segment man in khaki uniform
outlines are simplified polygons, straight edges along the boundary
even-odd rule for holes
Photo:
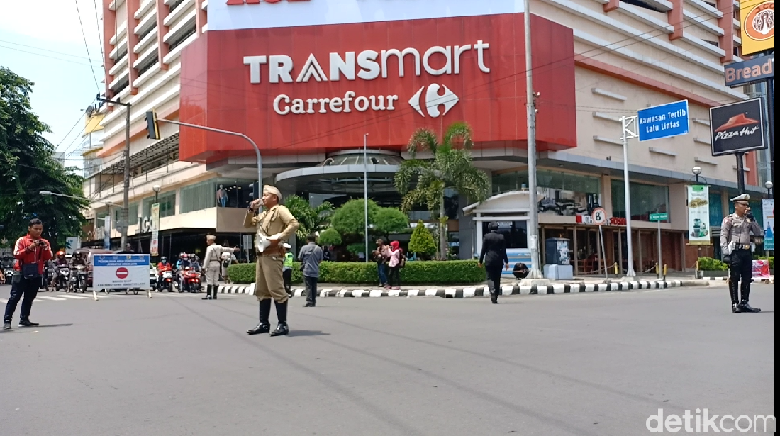
[[[281,193],[276,187],[265,185],[263,190],[261,199],[252,201],[245,217],[244,227],[257,229],[255,248],[257,255],[255,294],[259,302],[259,322],[256,327],[247,331],[250,336],[270,332],[269,318],[272,298],[277,310],[278,325],[270,336],[287,335],[289,331],[287,320],[288,295],[285,290],[283,276],[283,264],[285,253],[283,243],[296,232],[299,226],[298,222],[286,207],[279,204],[282,199]],[[255,212],[261,204],[265,207],[265,211],[255,217]]]
[[[237,249],[227,247],[223,247],[215,243],[216,239],[216,235],[206,235],[206,242],[207,246],[203,264],[203,268],[205,272],[207,287],[207,291],[206,296],[201,299],[208,300],[217,299],[218,281],[221,265],[221,257],[223,253],[230,253]]]

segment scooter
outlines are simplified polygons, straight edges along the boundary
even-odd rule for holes
[[[84,293],[87,288],[87,284],[88,274],[86,266],[82,265],[75,265],[76,272],[71,276],[71,288],[72,292],[79,292]]]
[[[186,267],[183,272],[183,276],[182,281],[183,284],[182,289],[179,290],[180,293],[186,290],[191,293],[195,293],[200,292],[201,288],[200,277],[200,273],[192,270],[188,267]]]
[[[57,272],[55,290],[58,291],[63,289],[67,292],[69,287],[70,279],[70,267],[63,265],[59,265],[61,266],[57,266]]]
[[[162,272],[156,288],[158,292],[162,292],[162,290],[166,290],[169,292],[173,292],[173,272],[170,270],[166,270]]]

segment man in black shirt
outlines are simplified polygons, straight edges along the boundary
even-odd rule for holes
[[[492,222],[488,225],[489,233],[484,236],[482,244],[482,248],[479,260],[480,268],[484,262],[489,282],[491,298],[492,303],[497,303],[497,299],[500,291],[502,270],[501,271],[502,263],[506,270],[509,270],[508,258],[506,250],[506,243],[502,234],[497,233],[498,227],[498,223]]]

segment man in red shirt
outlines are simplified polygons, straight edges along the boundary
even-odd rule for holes
[[[12,318],[19,301],[22,300],[19,327],[26,327],[36,326],[40,324],[31,322],[29,318],[32,305],[42,284],[42,279],[46,261],[52,258],[52,252],[49,242],[42,238],[43,226],[41,219],[35,218],[29,221],[28,234],[18,239],[14,247],[13,255],[16,260],[14,267],[14,275],[11,281],[12,285],[10,298],[6,306],[4,318],[4,330],[10,330]]]

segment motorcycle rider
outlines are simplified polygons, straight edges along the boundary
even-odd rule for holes
[[[56,254],[54,263],[55,271],[54,278],[55,286],[55,290],[57,290],[57,282],[60,278],[59,271],[63,268],[71,268],[66,258],[66,255],[64,251],[58,251]],[[66,289],[69,283],[65,283]]]
[[[73,271],[72,280],[77,282],[78,278],[75,274],[77,270],[77,266],[82,266],[85,268],[88,266],[86,260],[81,252],[75,252],[72,257],[70,266]],[[78,285],[73,285],[76,286]]]
[[[167,257],[162,256],[157,266],[158,280],[157,279],[158,286],[158,290],[162,288],[163,280],[163,273],[167,271],[173,272],[173,267],[168,261]]]
[[[188,256],[186,252],[181,252],[176,265],[177,276],[177,280],[179,284],[179,290],[183,289],[183,273],[186,268],[190,267],[190,262]]]

